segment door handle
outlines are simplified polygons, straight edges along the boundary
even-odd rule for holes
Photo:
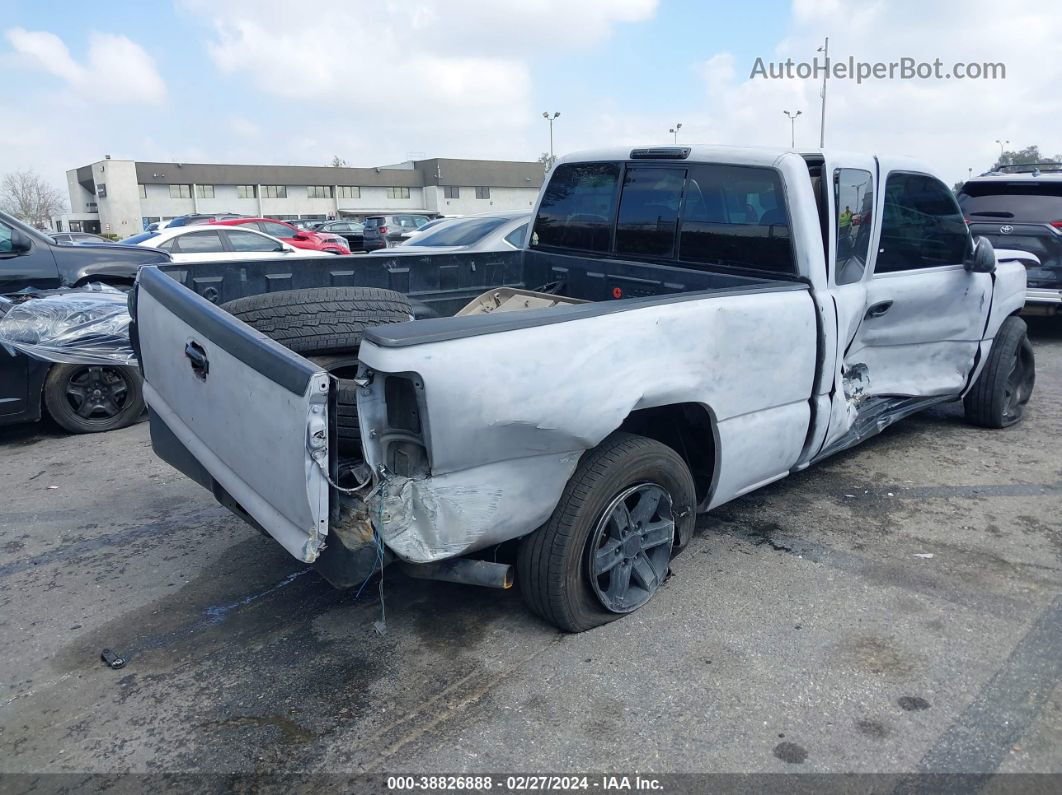
[[[200,345],[194,341],[190,341],[186,344],[185,351],[185,356],[189,359],[193,371],[196,376],[204,381],[209,371],[209,363],[205,349]]]
[[[866,311],[865,318],[868,319],[881,317],[887,313],[893,304],[891,300],[877,303],[873,305]]]

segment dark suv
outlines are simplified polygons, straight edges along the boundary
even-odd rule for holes
[[[364,218],[364,251],[371,251],[390,246],[397,245],[430,220],[425,214],[395,214],[393,215],[375,215]]]
[[[1062,310],[1062,163],[1046,163],[1032,165],[1012,166],[972,179],[964,184],[957,198],[973,235],[987,237],[996,249],[1015,249],[1032,253],[1040,259],[1040,266],[1028,266],[1027,308],[1039,313],[1054,314]]]

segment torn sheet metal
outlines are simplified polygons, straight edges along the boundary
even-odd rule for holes
[[[41,360],[59,363],[136,365],[137,361],[130,343],[128,329],[130,320],[125,293],[106,285],[90,285],[83,289],[36,294],[21,300],[11,301],[0,318],[0,344],[11,353],[17,351]]]

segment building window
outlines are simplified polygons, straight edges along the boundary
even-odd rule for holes
[[[406,199],[410,198],[410,189],[407,187],[387,187],[387,198],[392,199]]]
[[[139,191],[139,195],[141,199],[147,199],[147,192],[145,184],[138,184]]]
[[[449,199],[460,199],[460,190],[459,186],[443,186],[444,198]]]
[[[105,183],[96,183],[97,198],[106,198],[107,195]]]
[[[169,194],[170,198],[191,198],[191,186],[187,184],[171,184],[169,187]]]
[[[197,198],[215,198],[215,191],[213,185],[208,185],[196,184],[195,189]]]
[[[282,185],[263,185],[261,188],[263,198],[287,198],[287,193],[286,186]]]
[[[256,197],[256,185],[236,185],[237,198],[244,199],[252,199]]]
[[[323,199],[333,198],[333,186],[320,185],[322,186],[313,185],[315,186],[307,186],[307,194],[308,198],[325,198]]]
[[[361,197],[360,191],[360,187],[356,186],[339,186],[339,197],[342,198],[356,199]]]
[[[490,199],[490,187],[476,187],[476,199]]]
[[[69,222],[69,230],[72,232],[82,232],[82,225],[80,221],[73,221],[73,220]]]

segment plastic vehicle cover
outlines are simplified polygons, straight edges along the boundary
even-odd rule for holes
[[[3,300],[8,304],[0,320],[0,342],[10,353],[14,350],[44,361],[75,364],[109,364],[136,365],[136,358],[130,343],[128,329],[130,320],[125,293],[107,285],[93,284],[84,288],[39,293],[20,301]]]

